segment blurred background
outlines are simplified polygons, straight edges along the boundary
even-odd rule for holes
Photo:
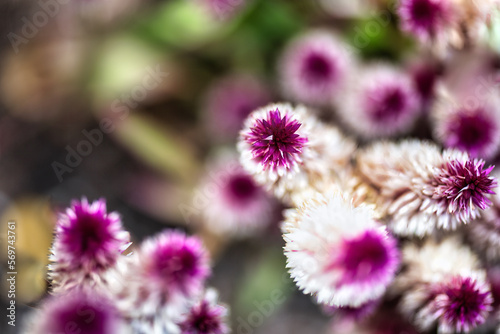
[[[230,305],[233,330],[238,333],[313,333],[323,331],[328,320],[310,298],[297,291],[286,272],[279,228],[281,206],[276,204],[270,209],[269,222],[259,233],[248,236],[229,237],[212,231],[203,224],[203,210],[213,202],[210,196],[203,195],[207,177],[225,155],[235,157],[237,133],[246,115],[252,110],[269,102],[285,100],[277,78],[278,60],[283,48],[294,37],[313,27],[328,27],[339,30],[361,58],[400,61],[413,53],[413,42],[399,31],[390,1],[235,0],[1,0],[0,5],[0,214],[2,272],[6,270],[5,231],[8,220],[17,221],[17,321],[18,325],[47,292],[46,268],[54,223],[58,212],[68,206],[71,200],[84,196],[92,200],[104,197],[110,210],[119,212],[135,243],[165,228],[178,228],[202,236],[212,255],[214,273],[210,283],[220,291],[222,301]],[[12,328],[2,319],[0,327],[2,333],[18,333],[20,326]],[[336,121],[327,107],[319,106],[319,116]],[[7,304],[5,279],[2,279],[2,310]],[[417,127],[415,134],[421,137],[430,136],[426,129]],[[378,23],[376,33],[363,33],[373,22]]]

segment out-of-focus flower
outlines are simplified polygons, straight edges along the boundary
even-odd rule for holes
[[[190,307],[189,311],[184,315],[184,319],[178,324],[181,332],[181,334],[226,334],[230,332],[229,328],[226,323],[226,319],[228,311],[226,307],[221,305],[217,304],[217,294],[215,290],[210,289],[204,294],[203,298]]]
[[[194,296],[201,291],[205,280],[210,273],[207,254],[200,241],[197,237],[190,237],[181,232],[175,231],[166,231],[156,236],[145,240],[138,251],[131,257],[129,262],[121,270],[121,275],[125,278],[121,285],[113,288],[113,293],[117,299],[117,304],[122,311],[132,318],[151,317],[161,313],[170,318],[182,311],[186,300]]]
[[[408,236],[422,236],[432,233],[437,227],[448,230],[454,229],[460,224],[465,224],[480,216],[480,211],[490,206],[491,202],[488,197],[496,186],[496,180],[489,175],[493,167],[484,169],[484,161],[470,159],[466,153],[453,150],[446,150],[443,154],[438,147],[430,143],[415,140],[404,141],[399,144],[384,142],[377,143],[359,153],[357,159],[358,169],[363,178],[379,192],[378,205],[388,221],[390,227],[396,234]]]
[[[246,117],[253,111],[260,107],[265,105],[270,102],[270,95],[262,82],[250,76],[236,75],[221,79],[212,85],[207,94],[203,110],[206,121],[207,127],[211,137],[221,141],[228,141],[237,138],[238,133],[241,128]]]
[[[480,268],[478,258],[466,247],[461,245],[457,239],[449,238],[439,243],[429,239],[421,248],[413,244],[409,244],[403,248],[403,262],[406,266],[406,270],[397,277],[393,289],[400,291],[403,295],[401,302],[401,310],[422,330],[429,330],[437,326],[439,333],[468,332],[484,322],[492,308],[493,300],[489,286],[486,282],[486,273]]]
[[[297,39],[293,40],[285,50],[279,62],[279,71],[280,83],[286,96],[298,102],[306,103],[312,105],[326,105],[339,94],[344,84],[352,66],[352,60],[353,54],[349,51],[349,47],[336,36],[328,31],[317,30],[298,37]]]
[[[130,238],[129,233],[123,230],[119,215],[115,212],[107,213],[105,200],[101,199],[90,204],[85,197],[84,198],[80,201],[73,201],[65,213],[61,213],[57,221],[54,241],[49,259],[53,263],[49,264],[49,275],[54,291],[69,289],[79,286],[86,285],[92,287],[96,285],[103,287],[106,285],[106,271],[114,267],[121,255],[130,245]]]
[[[441,87],[438,98],[435,102],[432,112],[435,137],[447,147],[456,148],[468,152],[471,156],[484,158],[486,159],[493,158],[500,148],[500,110],[498,106],[500,101],[497,90],[493,87],[488,86],[480,88],[485,90],[486,94],[475,96],[478,90],[472,82],[479,84],[476,80],[471,79],[471,88],[476,88],[463,93],[464,87],[457,92],[450,92],[445,87]]]
[[[226,154],[217,158],[210,166],[198,190],[209,196],[207,204],[201,210],[201,217],[204,228],[218,235],[229,237],[236,237],[247,236],[261,232],[272,223],[273,218],[276,218],[278,204],[241,166],[236,158],[231,154]]]
[[[415,61],[408,66],[408,70],[413,80],[414,85],[420,99],[423,110],[426,111],[430,105],[436,94],[436,87],[441,75],[443,71],[442,66],[434,61],[427,59],[423,61],[421,60]]]
[[[392,136],[408,132],[414,124],[419,114],[420,108],[419,99],[411,78],[408,74],[387,64],[375,64],[360,70],[352,79],[339,105],[338,111],[343,121],[358,135],[365,138],[384,137]]]
[[[312,190],[324,190],[330,182],[335,182],[336,173],[345,168],[349,163],[356,146],[354,142],[342,135],[337,128],[321,124],[305,107],[299,106],[295,108],[287,104],[272,104],[257,110],[250,114],[246,121],[243,129],[240,133],[238,148],[242,165],[255,179],[258,183],[273,191],[277,197],[287,202],[292,202],[291,196]]]
[[[355,207],[339,195],[335,194],[322,200],[313,200],[304,204],[301,208],[288,210],[284,213],[286,218],[282,228],[286,242],[285,253],[291,276],[304,293],[314,294],[318,302],[330,305],[356,307],[380,297],[394,277],[399,261],[399,255],[395,240],[389,235],[384,227],[374,220],[371,209],[365,206]]]
[[[456,48],[461,48],[469,44],[474,44],[483,37],[487,26],[488,16],[499,7],[499,2],[496,0],[486,0],[481,2],[473,0],[400,0],[397,11],[401,20],[401,25],[403,30],[413,35],[425,44],[434,46],[438,52],[443,53],[450,46]]]
[[[41,309],[33,317],[32,322],[27,325],[27,333],[32,334],[65,333],[71,332],[76,333],[109,334],[116,333],[131,333],[120,317],[118,312],[110,301],[92,291],[83,291],[79,289],[75,289],[66,294],[52,296],[42,304]]]

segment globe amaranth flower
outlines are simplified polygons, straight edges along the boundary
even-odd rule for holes
[[[315,30],[298,37],[288,45],[279,61],[279,71],[280,83],[284,92],[287,96],[295,101],[313,105],[326,105],[339,94],[351,67],[351,58],[354,56],[349,52],[349,48],[346,44],[333,34],[327,31],[319,30]]]
[[[338,112],[343,122],[358,135],[365,138],[388,137],[408,132],[412,127],[420,113],[420,100],[411,78],[408,74],[387,64],[375,64],[362,69],[350,80],[348,89],[339,103]]]
[[[481,211],[492,205],[489,197],[496,185],[496,181],[490,174],[492,167],[484,169],[484,161],[470,159],[466,153],[453,150],[447,150],[443,152],[435,145],[416,140],[397,143],[379,142],[358,153],[357,166],[360,174],[373,188],[378,189],[377,205],[389,226],[394,233],[407,236],[422,236],[430,234],[437,228],[448,230],[456,229],[460,224],[465,224],[480,216]]]
[[[83,291],[79,289],[73,289],[67,293],[51,296],[43,302],[40,309],[33,319],[33,323],[28,325],[28,333],[32,334],[73,333],[103,334],[124,333],[131,333],[122,320],[118,312],[110,301],[96,293],[91,291]]]
[[[483,99],[473,96],[471,100],[464,93],[459,97],[453,95],[449,93],[445,93],[443,87],[440,98],[435,103],[433,110],[433,124],[435,136],[445,147],[454,148],[467,152],[472,156],[487,159],[493,158],[498,152],[500,148],[500,111],[498,107],[500,100],[496,93],[492,92],[488,96]],[[468,100],[475,102],[470,106],[467,104]]]
[[[206,121],[207,129],[210,133],[211,138],[214,138],[220,141],[234,140],[242,126],[244,121],[249,114],[256,109],[269,103],[270,97],[264,84],[254,77],[242,75],[233,75],[224,78],[216,82],[210,87],[205,100],[203,110]]]
[[[226,323],[226,319],[228,312],[226,307],[217,303],[217,295],[214,289],[209,289],[200,300],[190,307],[188,312],[184,316],[182,321],[178,324],[181,334],[225,334],[229,333],[229,328]]]
[[[209,165],[208,170],[199,187],[200,192],[208,196],[209,202],[201,210],[201,222],[204,228],[218,235],[228,237],[243,237],[257,234],[267,228],[277,216],[278,204],[242,167],[236,157],[231,153],[221,154]]]
[[[257,182],[273,192],[280,199],[288,203],[292,202],[293,195],[312,189],[317,191],[323,189],[332,182],[338,172],[346,167],[349,163],[356,146],[354,142],[342,134],[337,128],[323,124],[304,107],[300,106],[294,108],[287,104],[272,104],[256,110],[249,115],[241,132],[238,147],[240,154],[240,161],[245,170],[253,176]]]
[[[319,303],[335,306],[351,306],[356,307],[382,296],[394,276],[399,263],[399,255],[395,240],[387,233],[386,229],[373,219],[371,208],[362,206],[355,207],[339,195],[335,194],[322,200],[314,200],[307,202],[299,209],[290,209],[285,212],[285,221],[282,227],[286,244],[285,253],[291,276],[304,293],[313,294]]]
[[[413,244],[406,245],[403,249],[403,262],[406,266],[406,270],[397,277],[393,288],[402,292],[401,309],[404,314],[422,330],[427,331],[437,327],[439,333],[468,332],[485,322],[488,315],[492,310],[493,300],[489,286],[486,282],[486,273],[481,269],[479,261],[473,253],[456,238],[449,238],[439,242],[429,240],[420,248]]]
[[[114,267],[122,254],[130,244],[130,238],[129,233],[123,230],[119,215],[115,212],[107,213],[105,200],[101,199],[91,204],[84,198],[80,201],[73,201],[70,208],[60,214],[56,224],[55,235],[50,257],[49,274],[54,291],[61,289],[68,289],[83,284],[87,284],[91,286],[105,284],[105,272]]]
[[[161,313],[164,317],[172,317],[183,309],[185,302],[201,291],[205,280],[210,274],[207,253],[198,237],[190,237],[179,231],[170,231],[166,230],[158,235],[143,241],[140,248],[130,259],[122,272],[122,276],[127,278],[122,285],[113,290],[113,294],[116,298],[118,307],[132,318],[153,317]]]

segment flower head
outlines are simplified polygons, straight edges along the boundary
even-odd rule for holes
[[[148,240],[144,241],[139,252],[139,256],[141,263],[142,274],[146,280],[151,285],[151,289],[156,289],[164,293],[173,294],[191,295],[200,290],[204,281],[210,273],[207,256],[199,238],[187,236],[183,233],[175,231],[165,231],[157,236]]]
[[[439,327],[442,332],[452,333],[453,332],[468,332],[479,325],[485,322],[487,315],[492,309],[493,298],[487,286],[470,277],[455,276],[445,283],[439,284],[435,291],[435,295],[429,306],[432,311],[439,320]]]
[[[399,263],[399,255],[395,240],[373,218],[371,210],[366,207],[354,207],[339,195],[317,201],[313,200],[296,211],[292,209],[286,212],[286,219],[282,228],[286,242],[285,253],[288,259],[287,266],[300,289],[307,293],[314,294],[320,303],[337,306],[357,306],[380,297],[393,278]]]
[[[202,222],[205,228],[216,234],[229,237],[238,237],[251,235],[262,231],[271,223],[277,211],[277,203],[242,167],[237,159],[231,153],[220,156],[212,163],[199,188],[203,192],[211,191],[210,204],[202,207]]]
[[[323,192],[329,184],[336,183],[334,179],[339,172],[347,167],[349,163],[356,146],[352,140],[346,137],[335,127],[323,124],[303,106],[293,107],[287,104],[272,104],[257,110],[250,114],[240,135],[238,150],[240,154],[240,161],[244,169],[253,176],[257,183],[273,191],[278,198],[288,203],[294,202],[293,197],[304,192]]]
[[[300,157],[304,147],[308,139],[300,135],[298,131],[302,124],[291,115],[277,108],[269,111],[264,119],[258,119],[248,134],[244,134],[245,141],[250,145],[254,159],[260,163],[264,169],[269,169],[274,171],[287,170],[291,169],[301,161]]]
[[[409,75],[388,65],[376,65],[365,69],[359,73],[357,79],[352,81],[344,99],[339,104],[340,115],[347,125],[359,135],[366,138],[394,136],[410,130],[419,114],[419,98]]]
[[[225,322],[227,313],[226,307],[217,304],[213,297],[215,292],[213,290],[209,290],[204,298],[199,301],[191,307],[185,318],[179,325],[182,334],[224,334],[229,333],[229,329]]]
[[[492,168],[483,169],[484,162],[470,159],[466,153],[450,150],[443,152],[436,146],[429,143],[414,140],[404,141],[398,144],[381,142],[373,145],[359,154],[357,161],[360,174],[371,186],[379,191],[377,202],[378,206],[393,232],[397,234],[422,236],[432,233],[437,227],[448,230],[456,229],[458,225],[467,223],[481,215],[479,213],[491,204],[488,195],[492,193],[497,181],[489,175]]]
[[[441,168],[440,172],[436,175],[435,180],[437,186],[433,195],[433,199],[440,201],[447,211],[452,214],[457,213],[461,220],[465,221],[471,218],[476,218],[477,213],[476,208],[484,210],[490,206],[491,202],[487,196],[494,193],[493,189],[495,188],[497,184],[495,179],[489,175],[494,166],[483,169],[484,165],[484,161],[480,160],[462,160],[459,159],[446,162]]]
[[[68,288],[80,284],[89,278],[94,281],[101,281],[101,273],[113,267],[122,253],[130,244],[129,233],[123,230],[119,215],[115,212],[107,213],[105,200],[101,199],[90,204],[84,197],[81,201],[73,201],[71,207],[67,209],[66,213],[60,214],[56,227],[55,237],[50,258],[53,263],[50,266],[51,272],[50,274],[55,288],[62,287]]]
[[[33,331],[29,333],[38,334],[76,332],[98,334],[105,334],[123,332],[123,324],[119,317],[118,312],[108,300],[94,293],[84,292],[77,288],[66,294],[52,296],[42,304],[41,312],[37,316],[33,325]]]
[[[283,89],[287,95],[296,101],[315,105],[327,104],[339,93],[340,89],[345,81],[349,68],[349,60],[348,47],[338,38],[326,31],[313,31],[294,39],[284,52],[281,59],[280,76]]]
[[[234,140],[242,126],[245,119],[250,113],[259,107],[266,105],[270,101],[270,97],[263,84],[253,77],[245,76],[231,76],[223,79],[213,84],[208,93],[205,104],[205,115],[207,119],[206,123],[210,132],[211,136],[219,140]]]
[[[486,284],[486,272],[481,269],[479,260],[476,255],[456,238],[447,238],[438,243],[433,240],[428,240],[420,247],[409,243],[403,249],[403,262],[406,268],[397,278],[393,286],[394,290],[402,293],[401,309],[421,330],[428,331],[437,325],[440,333],[468,332],[484,322],[488,314],[492,309],[491,305],[493,301],[488,284]]]
[[[455,24],[456,16],[456,10],[452,1],[448,0],[400,0],[398,11],[400,17],[403,30],[414,35],[422,41],[427,41],[438,38],[445,33],[451,27]]]

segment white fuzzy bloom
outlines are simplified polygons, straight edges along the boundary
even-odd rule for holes
[[[282,227],[286,243],[285,252],[287,263],[291,276],[304,293],[314,295],[319,303],[338,306],[358,306],[366,302],[380,297],[385,291],[387,286],[392,279],[398,264],[398,257],[395,243],[387,234],[386,229],[374,220],[372,210],[366,206],[355,207],[339,194],[335,194],[319,200],[315,199],[305,203],[300,209],[292,209],[285,211],[285,220]],[[376,239],[376,245],[368,251],[360,250],[352,262],[347,255],[339,262],[337,257],[353,251],[349,246],[350,241],[363,239],[366,233],[371,233]],[[370,256],[368,252],[382,254],[383,260],[376,265],[372,264]],[[349,270],[353,271],[356,275],[351,276]],[[361,280],[357,275],[364,276]]]

